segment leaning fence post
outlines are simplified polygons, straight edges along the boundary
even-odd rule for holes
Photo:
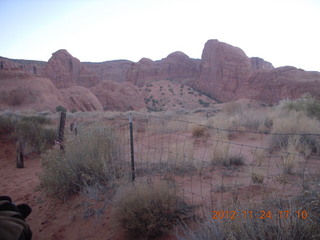
[[[17,146],[16,159],[16,167],[19,168],[24,168],[24,148],[23,150],[24,143],[21,137],[20,136],[17,142]]]
[[[130,138],[131,154],[131,159],[132,175],[132,181],[136,180],[135,179],[135,175],[134,160],[134,153],[133,136],[133,129],[132,116],[133,115],[129,114],[129,118],[130,132]]]
[[[58,137],[57,142],[58,142],[60,146],[60,150],[64,150],[64,142],[63,144],[64,138],[64,132],[66,116],[66,112],[64,111],[62,111],[60,115],[60,121],[58,133]]]

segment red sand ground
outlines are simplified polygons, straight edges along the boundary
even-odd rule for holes
[[[51,198],[46,197],[39,189],[39,179],[37,175],[41,170],[40,156],[35,154],[28,155],[25,160],[25,168],[21,169],[16,169],[15,156],[15,144],[9,141],[5,138],[0,138],[0,195],[7,195],[11,197],[16,204],[25,203],[29,204],[32,208],[32,213],[27,219],[33,232],[33,240],[52,239],[66,239],[71,240],[75,239],[79,240],[84,239],[100,239],[119,240],[130,239],[130,236],[127,236],[118,229],[112,226],[110,222],[110,207],[107,207],[102,215],[98,216],[92,214],[96,210],[100,209],[105,201],[92,200],[85,196],[81,195],[77,196],[65,203],[60,202]],[[160,239],[173,239],[170,237],[164,236]]]
[[[32,207],[33,211],[27,220],[30,225],[34,235],[33,239],[97,239],[122,240],[133,239],[129,236],[125,235],[121,229],[117,228],[112,224],[110,219],[111,207],[105,196],[100,199],[96,200],[91,199],[83,194],[74,197],[65,203],[48,197],[39,189],[39,179],[37,175],[41,172],[40,156],[36,154],[29,155],[25,160],[25,168],[21,169],[16,169],[15,156],[15,144],[11,142],[6,138],[0,137],[0,195],[8,195],[17,203],[27,203]],[[232,191],[220,192],[215,189],[220,183],[222,174],[218,169],[198,176],[175,177],[177,183],[182,182],[184,189],[191,190],[196,196],[199,195],[213,202],[217,207],[221,206],[221,202],[232,199]],[[244,184],[237,192],[239,198],[246,199],[246,197],[259,199],[263,198],[272,193],[278,194],[281,193],[289,196],[293,196],[297,193],[297,189],[294,185],[285,189],[278,189],[284,184],[270,179],[262,185],[250,184],[251,174],[242,174],[240,173],[237,178],[238,183]],[[262,138],[257,138],[245,135],[234,136],[233,141],[252,146],[265,144],[266,139]],[[245,165],[240,167],[240,169],[246,170],[251,170],[251,161],[253,160],[252,149],[243,148],[242,153],[248,160]],[[236,172],[226,172],[224,179],[226,186],[234,184],[234,179]],[[270,172],[276,175],[279,170],[275,161],[269,161],[264,163],[268,167]],[[175,238],[168,236],[164,236],[158,239],[166,240]],[[239,152],[238,145],[230,151],[235,152]],[[152,135],[148,139],[148,144],[152,144]],[[191,202],[197,204],[198,200],[196,197]],[[313,163],[310,161],[309,168],[313,169]],[[199,151],[206,145],[201,144]],[[214,175],[217,179],[212,182]],[[147,156],[153,153],[148,151]],[[162,136],[157,136],[158,140]]]

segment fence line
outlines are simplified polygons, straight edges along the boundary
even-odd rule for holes
[[[223,209],[233,202],[245,203],[259,201],[271,197],[284,199],[296,197],[302,190],[308,187],[313,187],[315,182],[320,182],[320,161],[319,151],[315,154],[305,155],[301,153],[280,150],[267,145],[268,138],[275,135],[296,136],[312,136],[320,144],[320,135],[306,133],[264,133],[253,131],[230,129],[222,129],[189,121],[173,119],[150,115],[134,114],[132,121],[121,122],[108,127],[114,130],[123,149],[127,166],[128,175],[132,174],[132,180],[138,181],[146,179],[153,181],[167,180],[172,182],[180,188],[182,197],[187,201],[199,207],[203,214],[211,210]],[[210,131],[207,135],[196,137],[191,135],[190,128],[193,124],[206,128]],[[230,140],[219,137],[219,132],[240,133],[243,139],[238,140],[237,138]],[[171,130],[170,123],[185,124],[184,128]],[[249,134],[255,134],[256,139],[250,140]]]
[[[298,192],[302,190],[312,183],[312,178],[320,172],[319,155],[306,156],[297,152],[280,151],[264,145],[254,145],[221,139],[216,139],[211,136],[195,138],[188,131],[168,131],[163,123],[149,125],[152,118],[167,122],[176,122],[189,125],[194,124],[216,131],[237,132],[247,134],[299,136],[307,136],[320,137],[320,134],[276,133],[264,133],[253,131],[231,129],[222,129],[189,121],[172,119],[156,116],[137,114],[138,117],[144,117],[146,121],[141,123],[141,118],[133,122],[134,129],[141,129],[135,132],[134,140],[137,147],[135,151],[137,165],[143,173],[140,177],[146,176],[156,179],[169,179],[177,184],[182,189],[182,196],[193,204],[199,204],[202,208],[202,212],[206,208],[214,210],[218,204],[222,207],[234,200],[242,198],[242,202],[263,199],[272,195],[283,199],[297,196]],[[214,157],[222,148],[222,162],[214,163]],[[231,162],[234,161],[243,161],[243,163]]]

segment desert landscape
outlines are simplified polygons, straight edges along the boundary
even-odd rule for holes
[[[213,39],[206,42],[203,49],[201,59],[194,59],[181,52],[173,52],[163,59],[155,61],[144,57],[138,62],[123,60],[99,62],[82,62],[63,49],[54,52],[48,62],[0,58],[0,195],[9,195],[16,204],[27,203],[33,210],[26,220],[33,233],[33,239],[191,239],[320,239],[320,72],[303,70],[292,66],[274,67],[270,62],[258,57],[249,58],[241,48]],[[18,141],[23,142],[24,168],[16,168]],[[57,141],[62,117],[66,113],[62,150]],[[69,126],[76,123],[76,131]]]

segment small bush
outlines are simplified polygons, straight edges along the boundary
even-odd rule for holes
[[[51,195],[60,198],[65,199],[73,194],[77,193],[85,186],[100,183],[110,182],[111,183],[115,180],[124,178],[127,172],[123,170],[125,164],[121,156],[121,149],[117,139],[111,130],[105,128],[95,127],[90,127],[92,128],[83,129],[77,137],[71,141],[65,141],[65,151],[63,155],[59,149],[54,149],[47,152],[41,158],[44,171],[40,177],[41,185],[46,192]]]
[[[56,107],[56,112],[66,112],[67,111],[65,107],[64,109],[64,107],[60,105]]]
[[[194,138],[201,137],[206,137],[204,136],[208,137],[209,136],[208,131],[208,129],[204,126],[194,125],[191,130],[192,132],[192,137],[196,137]]]
[[[230,156],[226,158],[225,158],[223,162],[224,167],[225,166],[230,166],[232,165],[236,166],[240,166],[244,164],[244,158],[241,156]]]
[[[175,224],[176,224],[188,214],[191,212],[191,207],[186,204],[178,195],[176,187],[168,183],[161,182],[152,184],[142,183],[137,183],[133,186],[123,187],[115,197],[113,206],[114,208],[113,215],[115,222],[119,225],[132,236],[137,237],[152,238],[158,236],[171,230]]]
[[[252,173],[251,180],[252,178],[253,183],[258,183],[259,184],[263,183],[264,177],[265,176],[256,173]]]

